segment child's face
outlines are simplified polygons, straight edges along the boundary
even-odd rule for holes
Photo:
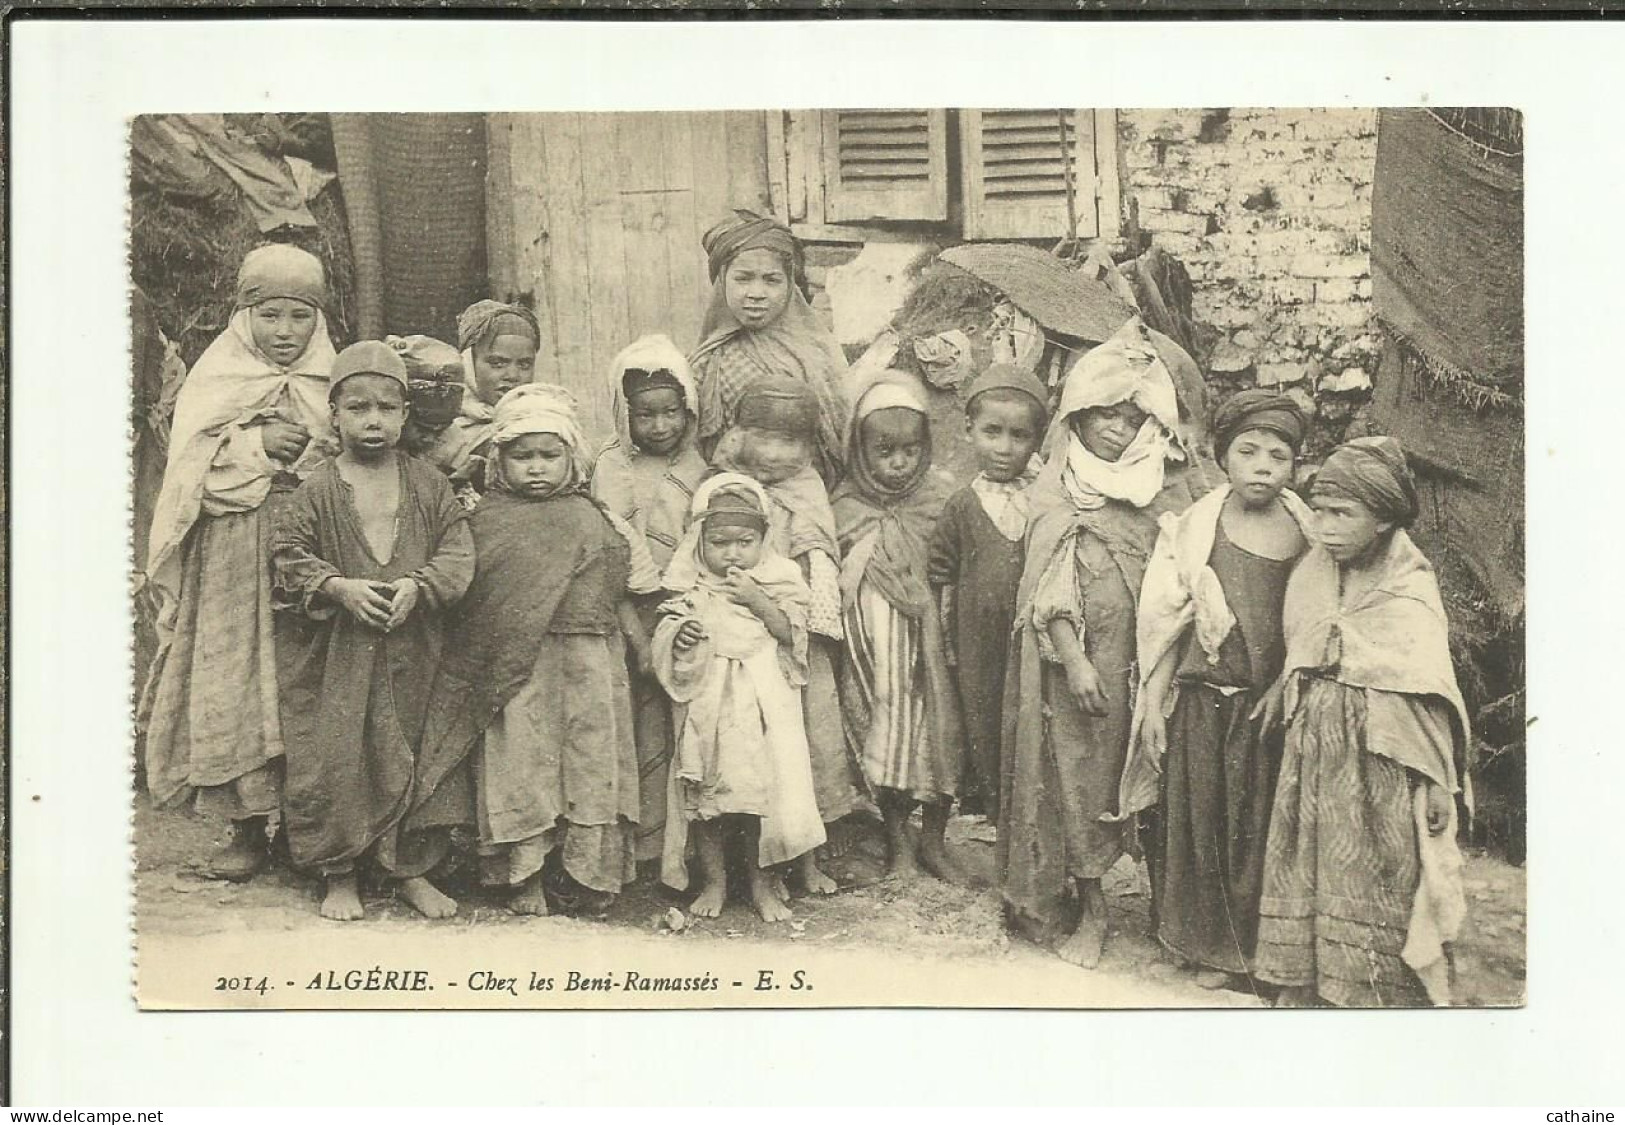
[[[556,434],[526,434],[500,448],[499,455],[503,478],[514,493],[533,499],[545,499],[562,489],[570,478],[571,464],[568,447]]]
[[[421,454],[432,448],[444,432],[448,425],[430,425],[409,414],[402,432],[400,443],[401,448],[413,454]]]
[[[678,448],[687,426],[688,418],[681,392],[675,388],[661,387],[634,394],[628,399],[628,422],[632,441],[642,451],[656,455],[669,455]]]
[[[1394,526],[1391,522],[1378,519],[1372,509],[1360,501],[1340,496],[1311,496],[1310,504],[1315,513],[1316,537],[1339,564],[1358,563],[1368,555],[1380,537]]]
[[[874,412],[863,420],[860,432],[860,453],[870,473],[878,484],[889,490],[901,489],[913,479],[926,455],[926,420],[923,415],[904,407],[889,407]]]
[[[812,457],[812,442],[803,435],[777,430],[750,427],[741,429],[740,460],[745,472],[764,485],[776,484],[788,479],[810,464]]]
[[[289,298],[275,298],[254,306],[250,312],[251,333],[256,346],[280,366],[289,366],[302,355],[312,339],[317,323],[317,310],[305,302]]]
[[[477,398],[487,405],[493,405],[509,390],[533,381],[536,349],[529,337],[516,335],[501,335],[473,350]]]
[[[1223,467],[1232,487],[1245,506],[1252,508],[1262,507],[1274,501],[1292,476],[1295,455],[1291,445],[1275,433],[1264,430],[1247,430],[1236,436],[1231,442],[1225,454]]]
[[[791,281],[784,260],[779,254],[767,249],[751,249],[738,254],[727,267],[724,274],[726,303],[729,309],[743,327],[755,329],[770,325],[783,313],[789,302]]]
[[[1006,482],[1016,479],[1024,471],[1038,447],[1042,432],[1042,409],[1026,395],[1016,391],[1008,397],[987,391],[972,402],[972,411],[967,417],[967,431],[981,472],[995,482]]]
[[[1072,430],[1088,451],[1103,461],[1114,462],[1120,458],[1137,435],[1149,415],[1131,402],[1125,401],[1111,406],[1090,408],[1074,416],[1072,420]]]
[[[334,391],[330,406],[333,423],[345,451],[362,460],[379,457],[399,443],[408,412],[405,390],[395,379],[376,374],[357,374],[345,378]]]
[[[708,570],[717,577],[725,577],[731,569],[748,570],[759,563],[763,548],[763,533],[754,527],[729,524],[716,524],[708,520],[701,532],[702,558]]]

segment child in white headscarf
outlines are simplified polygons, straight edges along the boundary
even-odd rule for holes
[[[1136,636],[1136,601],[1162,512],[1179,512],[1195,499],[1185,472],[1174,383],[1138,320],[1131,320],[1111,339],[1084,355],[1067,375],[1047,442],[1049,461],[1032,487],[1032,520],[1017,608],[1003,746],[998,856],[1003,897],[1012,920],[1069,962],[1090,968],[1099,962],[1106,932],[1106,907],[1100,879],[1125,852],[1128,831],[1113,816],[1129,740]]]
[[[737,829],[745,851],[752,903],[764,921],[785,921],[791,913],[768,869],[796,860],[808,867],[825,834],[815,795],[800,693],[807,679],[807,613],[810,596],[798,566],[772,549],[768,535],[769,501],[757,481],[725,472],[707,480],[695,495],[689,528],[666,573],[666,585],[681,596],[667,604],[653,644],[657,673],[677,707],[677,744],[671,775],[663,879],[680,890],[687,886],[686,850],[689,831],[696,837],[704,885],[690,909],[699,917],[716,917],[725,905],[725,833]]]

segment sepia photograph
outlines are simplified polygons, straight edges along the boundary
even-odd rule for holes
[[[127,119],[135,994],[142,1009],[451,1008],[1481,1008],[1525,1005],[1524,114],[1503,107],[893,108],[347,113],[146,113]]]

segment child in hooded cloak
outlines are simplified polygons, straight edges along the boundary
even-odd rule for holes
[[[1285,654],[1280,613],[1288,576],[1307,545],[1312,514],[1289,487],[1309,420],[1292,399],[1267,389],[1243,391],[1222,404],[1214,417],[1215,453],[1230,482],[1208,494],[1177,517],[1165,515],[1140,594],[1137,635],[1140,686],[1120,802],[1124,817],[1146,809],[1141,829],[1151,873],[1154,933],[1162,944],[1200,972],[1197,980],[1207,987],[1245,986],[1254,950],[1266,838],[1280,753],[1279,739],[1264,734],[1253,711],[1278,674]]]
[[[232,321],[190,371],[177,400],[165,475],[151,524],[146,591],[153,598],[158,648],[143,699],[147,785],[155,804],[174,804],[195,796],[197,809],[231,822],[230,841],[210,859],[208,870],[217,878],[248,879],[265,865],[267,819],[280,812],[283,739],[277,701],[269,542],[275,512],[325,458],[336,452],[327,397],[334,352],[322,309],[328,296],[321,262],[295,246],[268,245],[248,253],[241,267]]]
[[[1450,948],[1467,913],[1457,843],[1456,795],[1463,791],[1470,726],[1451,662],[1446,618],[1433,569],[1404,530],[1417,514],[1416,490],[1403,450],[1391,437],[1346,442],[1326,458],[1309,491],[1317,538],[1288,581],[1283,610],[1285,671],[1262,705],[1266,724],[1285,718],[1286,737],[1266,848],[1255,969],[1258,978],[1283,986],[1278,1005],[1389,1006],[1450,1003]]]
[[[749,476],[761,485],[769,500],[769,539],[775,551],[797,563],[810,590],[807,682],[802,694],[820,811],[827,826],[858,810],[873,812],[859,766],[848,747],[836,676],[844,641],[835,517],[824,482],[813,466],[818,422],[817,398],[806,384],[788,376],[763,376],[748,386],[739,399],[734,426],[719,441],[714,458],[717,467]],[[822,894],[837,889],[835,884],[810,864],[804,871],[811,881],[808,889]]]
[[[1072,964],[1094,968],[1103,952],[1107,918],[1101,878],[1127,850],[1125,825],[1112,822],[1129,739],[1134,674],[1136,601],[1162,513],[1181,511],[1195,500],[1178,437],[1178,406],[1171,377],[1136,319],[1079,359],[1066,376],[1046,446],[1050,458],[1033,487],[1032,512],[1005,698],[1000,827],[997,851],[1003,897],[1012,922]]]
[[[632,552],[627,539],[587,494],[589,463],[571,401],[561,388],[532,383],[512,390],[499,401],[492,417],[489,486],[470,520],[479,566],[447,639],[445,654],[430,702],[421,770],[428,788],[470,767],[484,881],[515,890],[510,906],[518,914],[547,914],[542,871],[549,858],[596,902],[616,893],[635,875],[635,831],[639,808],[637,759],[627,669],[627,629],[636,627],[627,592]]]
[[[847,475],[832,496],[842,560],[840,582],[847,658],[841,672],[840,694],[849,739],[887,826],[888,874],[909,877],[923,869],[948,882],[965,878],[945,848],[945,831],[961,768],[963,738],[959,710],[946,657],[937,599],[927,581],[929,538],[952,488],[946,476],[933,471],[927,408],[918,384],[897,373],[887,373],[864,388],[858,397],[851,428]],[[916,847],[907,825],[915,806],[922,806],[923,829]]]
[[[593,468],[590,489],[593,499],[640,535],[656,570],[664,572],[682,535],[695,490],[710,470],[697,450],[698,394],[686,358],[665,335],[653,335],[640,338],[615,357],[610,370],[610,390],[616,438],[600,452]],[[658,860],[664,847],[668,773],[673,747],[671,704],[648,665],[632,668],[631,685],[640,777],[640,807],[637,860]],[[645,632],[651,635],[658,620],[658,599],[641,598],[637,608]]]
[[[695,834],[705,883],[690,911],[701,917],[717,917],[725,902],[727,833],[742,842],[753,904],[764,921],[783,921],[791,915],[767,869],[799,859],[805,867],[826,836],[816,802],[799,689],[806,681],[808,590],[796,565],[776,552],[768,535],[767,498],[759,484],[739,474],[723,473],[707,479],[695,495],[689,529],[666,572],[666,586],[680,596],[665,604],[653,647],[657,674],[676,705],[677,749],[672,770],[662,878],[678,890],[687,887],[687,836]]]
[[[281,512],[272,540],[281,716],[286,746],[285,828],[294,864],[318,869],[326,881],[321,915],[337,921],[362,918],[356,867],[369,858],[399,883],[402,897],[427,917],[450,917],[457,907],[425,878],[446,854],[449,838],[445,832],[402,832],[409,805],[429,802],[435,794],[420,784],[417,767],[426,703],[440,655],[443,612],[463,595],[475,570],[474,548],[465,513],[440,472],[396,448],[407,414],[409,380],[399,354],[383,342],[365,341],[346,348],[335,360],[330,397],[343,452],[310,475]]]

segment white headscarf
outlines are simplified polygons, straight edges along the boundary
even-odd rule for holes
[[[499,449],[520,437],[531,434],[551,434],[557,436],[569,451],[572,472],[562,491],[579,486],[590,477],[591,462],[576,412],[576,400],[568,390],[555,384],[531,383],[511,389],[495,404],[489,439],[494,448],[490,463],[493,484],[502,487]]]
[[[1123,501],[1144,508],[1162,490],[1166,461],[1184,461],[1178,438],[1178,403],[1172,377],[1147,335],[1142,321],[1133,317],[1108,340],[1083,355],[1067,373],[1047,445],[1055,457],[1060,443],[1066,442],[1060,479],[1070,499],[1081,510],[1099,509],[1109,500]],[[1136,436],[1116,461],[1105,461],[1089,451],[1071,429],[1072,416],[1090,409],[1113,406],[1127,401],[1147,414]]]

